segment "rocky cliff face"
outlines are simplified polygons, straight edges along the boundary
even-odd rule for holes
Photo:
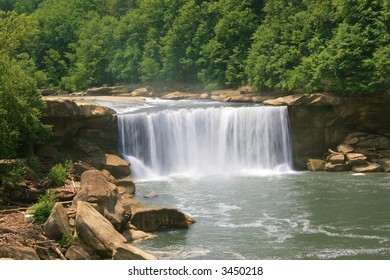
[[[57,99],[59,100],[46,100],[47,108],[46,115],[43,119],[43,123],[52,125],[52,138],[49,145],[37,148],[37,155],[42,159],[43,169],[46,165],[49,169],[53,162],[57,161],[62,157],[76,161],[81,160],[97,168],[102,168],[106,161],[106,153],[117,154],[117,120],[115,111],[106,107],[92,104],[77,104],[73,101]]]
[[[313,94],[309,95],[293,95],[265,101],[263,104],[277,106],[283,105],[288,106],[292,137],[294,158],[294,162],[297,168],[306,169],[306,163],[308,158],[325,158],[328,149],[335,149],[341,142],[342,144],[347,135],[354,132],[359,132],[372,133],[385,136],[390,138],[390,95],[386,94],[374,96],[366,96],[350,98],[346,98],[324,94]]]
[[[218,96],[225,101],[239,101],[234,98],[225,97],[246,97],[239,102],[262,102],[266,105],[273,106],[288,106],[295,168],[300,169],[306,169],[307,159],[316,158],[325,160],[329,149],[336,150],[338,145],[342,143],[348,134],[358,132],[373,134],[390,138],[390,94],[374,95],[349,98],[342,97],[324,93],[292,95],[264,101],[265,97],[260,98],[257,94],[250,92],[237,91],[212,92],[207,98]],[[52,160],[61,155],[86,162],[99,169],[106,159],[105,153],[117,153],[117,119],[114,111],[106,107],[89,104],[77,104],[68,100],[52,100],[47,102],[47,115],[44,120],[45,123],[53,125],[53,135],[52,144],[39,149],[38,154]],[[187,95],[182,96],[175,93],[177,95],[165,97],[176,99],[189,98],[198,99]],[[255,94],[259,100],[247,97]]]

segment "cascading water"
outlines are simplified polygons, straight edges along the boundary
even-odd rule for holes
[[[258,107],[196,108],[172,110],[166,110],[150,113],[144,112],[140,113],[124,114],[118,116],[118,126],[121,152],[132,164],[134,177],[138,179],[145,179],[157,176],[168,176],[176,174],[206,175],[217,174],[238,174],[245,172],[277,171],[282,172],[291,170],[291,152],[287,107]]]
[[[252,171],[291,171],[291,155],[288,116],[286,107],[228,107],[226,108],[199,108],[172,110],[167,110],[151,113],[124,114],[118,116],[118,124],[120,139],[120,152],[132,163],[134,176],[139,179],[185,173],[205,175],[225,173],[236,173]]]

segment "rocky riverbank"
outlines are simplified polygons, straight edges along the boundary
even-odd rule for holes
[[[42,172],[46,174],[50,168],[63,159],[75,162],[67,175],[67,179],[62,186],[53,187],[49,179],[41,179],[32,174],[28,181],[23,182],[18,193],[13,192],[15,201],[23,201],[23,207],[0,207],[0,259],[68,259],[72,260],[87,259],[155,259],[155,257],[134,247],[130,244],[136,240],[153,237],[155,232],[162,229],[188,229],[195,221],[190,217],[176,209],[166,208],[148,208],[133,198],[136,188],[131,178],[131,165],[117,154],[117,129],[115,112],[108,108],[94,104],[77,104],[73,101],[61,99],[57,100],[47,100],[47,112],[44,122],[53,126],[51,141],[47,145],[36,147],[36,153],[40,160]],[[54,193],[58,201],[54,206],[47,221],[41,227],[32,223],[30,204],[46,193]]]
[[[142,102],[142,98],[158,98],[176,100],[182,99],[205,100],[210,100],[226,102],[258,103],[270,106],[288,106],[292,143],[294,168],[300,170],[307,170],[308,159],[315,159],[326,160],[329,149],[336,151],[338,145],[342,144],[347,135],[358,132],[390,138],[390,116],[387,111],[390,106],[390,94],[386,93],[382,94],[347,98],[326,93],[284,95],[280,93],[270,92],[263,93],[254,91],[251,87],[243,87],[239,89],[228,90],[205,91],[182,85],[170,88],[162,87],[142,87],[138,85],[128,86],[94,88],[81,93],[72,94],[72,98],[76,98],[88,100],[102,94],[107,95],[103,98],[119,98],[124,101],[129,99],[133,101]],[[366,148],[373,150],[375,146]]]
[[[47,112],[43,122],[52,125],[52,137],[48,145],[36,147],[36,155],[40,158],[42,172],[47,173],[49,169],[61,159],[73,160],[74,164],[65,185],[53,189],[47,181],[39,181],[30,169],[28,179],[23,183],[17,195],[24,204],[16,209],[0,210],[0,258],[25,259],[155,259],[150,254],[141,251],[130,245],[133,240],[152,237],[151,232],[169,228],[189,228],[194,221],[188,216],[176,209],[162,208],[146,208],[133,198],[136,188],[129,176],[131,172],[130,164],[117,155],[117,125],[116,112],[109,108],[95,104],[94,99],[119,100],[123,102],[144,102],[144,97],[156,97],[166,99],[192,99],[215,100],[226,102],[238,102],[261,103],[268,106],[288,106],[295,168],[317,171],[390,172],[390,116],[387,111],[390,106],[390,95],[364,96],[352,98],[345,98],[324,93],[320,94],[280,96],[269,96],[254,92],[249,88],[204,92],[178,91],[154,91],[149,88],[135,88],[114,87],[92,89],[86,92],[63,97],[47,97]],[[28,217],[26,204],[31,203],[46,192],[54,192],[59,200],[46,224],[41,227],[31,224]],[[67,242],[66,246],[59,243],[66,236],[73,242]],[[104,97],[98,96],[104,93]]]

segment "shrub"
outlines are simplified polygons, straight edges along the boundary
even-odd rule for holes
[[[59,186],[64,184],[67,178],[67,170],[62,164],[58,163],[51,168],[49,174],[47,175],[49,179],[51,179],[54,183],[55,185]]]
[[[10,181],[11,181],[13,185],[19,185],[25,178],[26,173],[26,169],[24,165],[20,163],[15,163],[17,164],[14,164],[9,174]]]
[[[7,190],[11,191],[19,188],[21,183],[25,178],[26,172],[26,168],[21,162],[17,161],[11,164],[2,166],[1,174],[0,175],[1,182],[7,192]]]
[[[53,208],[57,200],[57,198],[55,194],[54,193],[50,193],[39,198],[38,203],[34,204],[32,207],[32,214],[34,219],[34,223],[39,224],[44,224],[50,215]]]
[[[67,172],[69,172],[73,167],[73,162],[70,160],[65,160],[64,166]]]
[[[35,172],[38,177],[42,177],[41,166],[41,164],[39,158],[33,154],[29,154],[27,157],[26,163],[28,167],[29,167]]]
[[[63,236],[59,242],[59,245],[67,249],[68,248],[74,244],[74,238],[73,236],[63,235]]]

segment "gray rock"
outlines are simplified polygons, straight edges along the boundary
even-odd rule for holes
[[[367,163],[366,165],[360,166],[356,166],[352,167],[352,171],[356,173],[376,172],[378,172],[382,170],[382,166],[380,164],[374,163]]]
[[[147,232],[161,230],[166,229],[189,228],[195,221],[190,217],[181,212],[176,209],[168,208],[138,208],[133,214],[131,220],[131,224],[135,226],[139,230]]]
[[[334,164],[330,162],[327,162],[324,167],[324,170],[327,171],[345,171],[350,170],[350,166],[344,163],[340,163]]]
[[[129,220],[130,213],[123,206],[118,189],[115,185],[107,181],[107,179],[99,170],[90,170],[82,173],[81,180],[80,191],[74,199],[75,202],[80,201],[84,201],[97,204],[100,213],[112,223],[117,230],[121,230],[126,225]]]
[[[85,249],[81,245],[75,244],[68,248],[68,249],[65,254],[66,259],[71,260],[90,260],[91,258],[91,257]]]
[[[148,198],[149,199],[159,197],[159,195],[155,192],[152,192],[148,193],[149,194],[143,196],[144,198]]]
[[[359,139],[359,137],[363,137],[367,136],[367,133],[361,132],[353,132],[355,133],[351,133],[346,136],[344,142],[345,143],[350,140],[356,138],[358,141]]]
[[[354,150],[354,148],[347,144],[341,144],[337,146],[337,151],[344,154],[353,152]]]
[[[307,166],[308,170],[313,171],[324,171],[325,161],[318,159],[308,159],[307,164]]]
[[[359,142],[359,138],[358,137],[354,137],[350,139],[344,141],[344,144],[350,145],[354,145],[358,143]]]
[[[112,182],[118,187],[120,193],[134,194],[136,189],[135,190],[135,185],[133,180],[129,178],[125,178],[121,179],[117,179]]]
[[[56,203],[52,210],[52,211],[48,219],[43,226],[45,233],[45,234],[49,239],[56,240],[61,240],[63,236],[69,236],[71,235],[71,231],[67,212],[61,203]]]
[[[140,230],[130,229],[128,229],[121,233],[126,238],[127,242],[130,242],[150,238],[155,236],[151,234],[144,232]]]
[[[39,258],[37,254],[33,248],[25,246],[4,246],[0,247],[0,258],[2,259],[25,260],[39,260]]]
[[[80,201],[77,204],[76,227],[78,235],[82,242],[103,258],[124,259],[146,259],[150,260],[157,258],[132,246],[126,244],[126,239],[120,233],[116,231],[112,224],[88,203]]]
[[[379,163],[382,167],[384,172],[390,172],[390,158],[383,158],[385,159],[381,159],[379,162]]]
[[[346,156],[348,163],[352,166],[359,166],[366,165],[367,163],[367,158],[364,154],[358,153],[348,153]]]
[[[332,164],[341,164],[345,162],[345,156],[343,154],[339,153],[337,154],[331,154],[328,156],[326,161],[331,163]]]
[[[127,161],[123,159],[118,156],[110,154],[106,154],[106,159],[104,169],[108,170],[111,174],[113,176],[116,178],[123,178],[129,176],[130,176],[131,172],[130,165]]]

